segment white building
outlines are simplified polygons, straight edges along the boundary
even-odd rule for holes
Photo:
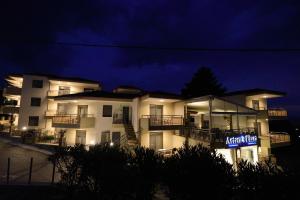
[[[223,97],[207,96],[189,99],[184,99],[178,95],[159,92],[145,92],[133,87],[120,87],[111,92],[101,91],[101,87],[97,82],[76,79],[56,78],[48,76],[25,75],[21,76],[9,76],[7,80],[10,84],[21,91],[19,95],[10,95],[7,88],[5,95],[9,98],[17,100],[20,110],[17,122],[18,128],[38,129],[48,134],[57,136],[62,129],[66,132],[63,136],[64,143],[68,145],[83,144],[88,146],[100,143],[109,143],[113,145],[130,146],[139,145],[152,148],[159,152],[168,153],[171,149],[180,147],[186,142],[191,145],[201,144],[223,154],[230,163],[235,163],[240,159],[245,159],[254,162],[268,158],[271,154],[272,143],[268,125],[268,110],[267,99],[285,96],[284,93],[274,91],[257,89],[230,93]]]

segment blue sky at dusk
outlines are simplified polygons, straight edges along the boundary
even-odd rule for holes
[[[10,73],[49,73],[64,76],[76,76],[100,81],[106,90],[110,90],[119,85],[134,85],[149,90],[161,90],[179,93],[184,84],[191,79],[194,72],[201,66],[210,67],[228,90],[246,89],[258,87],[288,92],[288,97],[272,101],[272,106],[282,106],[288,109],[292,117],[297,117],[300,112],[300,51],[276,52],[213,52],[112,48],[54,45],[55,42],[99,44],[135,45],[156,47],[181,48],[276,48],[300,49],[300,2],[296,0],[237,1],[195,0],[176,1],[160,0],[111,0],[107,1],[65,0],[40,1],[36,0],[21,1],[21,0],[3,2],[0,8],[0,22],[1,26],[0,37],[0,74],[1,78]]]

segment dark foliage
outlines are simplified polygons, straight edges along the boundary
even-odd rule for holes
[[[221,85],[213,73],[210,68],[205,67],[201,67],[194,75],[191,81],[185,85],[181,92],[183,96],[188,97],[186,98],[194,97],[198,97],[208,95],[214,95],[218,96],[222,95],[226,92],[226,88]]]
[[[66,194],[69,199],[80,199],[84,198],[101,199],[152,199],[157,191],[163,192],[173,200],[180,200],[199,199],[203,197],[213,199],[291,199],[297,193],[298,177],[269,162],[259,163],[255,165],[242,161],[238,165],[238,171],[234,170],[232,165],[226,162],[224,158],[215,152],[201,146],[187,146],[174,150],[175,153],[170,157],[164,158],[150,149],[138,147],[131,151],[107,145],[97,145],[87,150],[82,146],[59,148],[55,154],[49,158],[57,163],[61,176],[61,180],[60,184],[67,190]]]
[[[231,190],[235,180],[234,175],[233,167],[225,161],[223,157],[199,145],[192,147],[188,146],[178,149],[176,154],[166,160],[165,169],[165,181],[169,187],[170,197],[173,199],[197,199],[200,197],[208,197],[211,199],[228,199],[231,195]]]

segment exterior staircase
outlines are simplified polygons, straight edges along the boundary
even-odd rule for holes
[[[129,148],[133,148],[137,146],[138,144],[138,143],[134,129],[131,123],[127,124],[124,124],[125,131],[127,138],[127,143]]]

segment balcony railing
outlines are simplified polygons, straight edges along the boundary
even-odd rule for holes
[[[144,115],[143,114],[142,119],[146,119],[149,120],[149,130],[168,130],[177,129],[182,126],[183,126],[183,117],[180,115]]]
[[[211,136],[209,129],[201,129],[193,127],[184,127],[179,131],[179,135],[184,137],[188,137],[197,140],[208,143],[212,143],[216,146],[221,148],[225,148],[225,142],[227,137],[231,137],[243,135],[250,135],[257,136],[256,129],[252,127],[249,127],[237,129],[225,130],[217,128],[213,128],[211,131]]]
[[[20,109],[20,107],[14,106],[4,106],[2,110],[4,114],[18,114]]]
[[[52,117],[52,125],[53,127],[68,128],[91,128],[95,126],[95,119],[93,115],[91,114],[82,115],[72,114],[67,114],[62,115],[58,114]]]
[[[3,105],[8,106],[17,106],[18,102],[19,101],[13,100],[5,100],[3,103]]]
[[[290,139],[290,135],[288,133],[278,132],[273,132],[271,133],[270,134],[270,138],[272,147],[286,146],[290,145],[291,141]]]
[[[286,110],[282,108],[271,108],[273,109],[269,109],[268,112],[269,117],[276,117],[274,118],[279,117],[287,117],[288,115],[287,110]]]
[[[67,90],[49,90],[47,94],[49,96],[47,97],[52,97],[65,95],[78,93],[78,92]]]
[[[254,110],[261,111],[267,110],[267,107],[253,107]]]
[[[21,95],[21,88],[13,87],[8,87],[4,89],[3,94],[4,96],[9,95],[19,95],[17,96]]]

